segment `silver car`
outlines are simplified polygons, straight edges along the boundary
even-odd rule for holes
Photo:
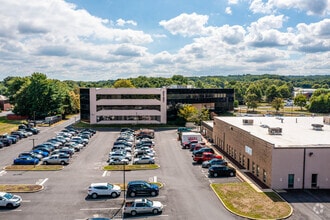
[[[154,164],[155,162],[154,158],[149,156],[143,156],[139,158],[135,158],[133,162],[133,164]]]

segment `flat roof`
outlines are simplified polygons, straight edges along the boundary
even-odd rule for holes
[[[216,117],[216,118],[248,132],[252,133],[251,134],[268,142],[274,144],[275,147],[330,147],[330,125],[324,124],[323,121],[323,117],[315,117],[309,116],[307,117]],[[267,126],[273,128],[278,127],[282,129],[282,133],[279,135],[269,135]],[[243,125],[243,119],[254,120],[252,125]],[[312,124],[319,124],[323,125],[322,130],[314,130]]]

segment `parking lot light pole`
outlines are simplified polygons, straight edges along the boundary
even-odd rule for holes
[[[123,164],[123,190],[124,194],[123,205],[122,210],[123,208],[122,213],[122,219],[124,219],[124,211],[126,200],[126,179],[125,174],[126,176],[125,169],[126,171],[125,161]]]

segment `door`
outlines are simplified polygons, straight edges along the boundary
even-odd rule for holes
[[[294,186],[294,174],[288,174],[288,188],[293,188]]]
[[[311,183],[311,187],[313,188],[317,187],[318,183],[317,185],[317,180],[318,174],[312,174]]]

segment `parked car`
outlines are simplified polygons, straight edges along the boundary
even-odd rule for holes
[[[142,195],[146,196],[150,195],[153,196],[157,196],[159,193],[159,189],[158,185],[149,183],[145,181],[141,180],[136,180],[138,181],[132,181],[128,182],[127,187],[127,195],[131,197],[134,197],[138,195]]]
[[[12,208],[20,206],[22,199],[20,196],[16,195],[6,192],[0,192],[0,206],[3,207]]]
[[[157,201],[152,201],[148,199],[142,198],[140,199],[136,199],[133,201],[127,201],[124,206],[124,214],[129,214],[133,216],[140,214],[151,213],[156,215],[162,212],[164,206],[161,202]]]
[[[6,146],[9,146],[13,143],[11,139],[0,137],[0,141]]]
[[[223,165],[213,165],[211,166],[210,166],[208,171],[209,175],[209,176],[214,177],[219,177],[228,176],[232,177],[236,175],[236,170],[233,168]]]
[[[155,162],[154,158],[149,156],[142,156],[138,158],[136,158],[134,159],[133,164],[154,164]]]
[[[228,164],[228,162],[226,160],[222,159],[215,158],[208,161],[204,161],[202,164],[203,169],[204,168],[208,168],[213,165],[223,165],[227,166]]]
[[[46,157],[50,154],[46,151],[45,151],[38,149],[34,149],[30,152],[32,152],[42,155],[42,157]]]
[[[42,159],[43,164],[60,164],[62,165],[69,164],[69,159],[70,157],[58,154],[54,154],[56,155],[52,155],[48,157]]]
[[[30,157],[39,159],[39,160],[43,158],[43,156],[42,155],[29,151],[31,152],[23,152],[18,155],[19,158],[25,156],[29,156]]]
[[[15,158],[13,162],[14,165],[37,165],[39,163],[39,159],[28,156],[24,156],[16,158]]]
[[[2,134],[4,135],[0,135],[0,139],[7,139],[11,140],[12,144],[18,143],[17,142],[18,140],[16,136],[9,135],[7,134]]]
[[[5,144],[4,143],[0,141],[0,148],[6,147],[5,146]]]
[[[110,196],[113,198],[119,197],[121,193],[121,189],[120,186],[111,184],[109,183],[93,183],[89,186],[88,191],[88,195],[92,197],[94,199],[98,197],[99,196]]]
[[[205,152],[209,152],[214,154],[215,152],[212,148],[206,147],[204,147],[196,151],[193,151],[192,155],[193,153],[193,155],[197,154],[201,154]]]
[[[108,165],[127,165],[129,164],[129,160],[123,157],[121,158],[116,158],[110,159],[108,163],[110,164]]]
[[[30,128],[26,128],[25,130],[31,132],[35,135],[41,132],[40,131],[38,128],[32,127],[28,127]]]

